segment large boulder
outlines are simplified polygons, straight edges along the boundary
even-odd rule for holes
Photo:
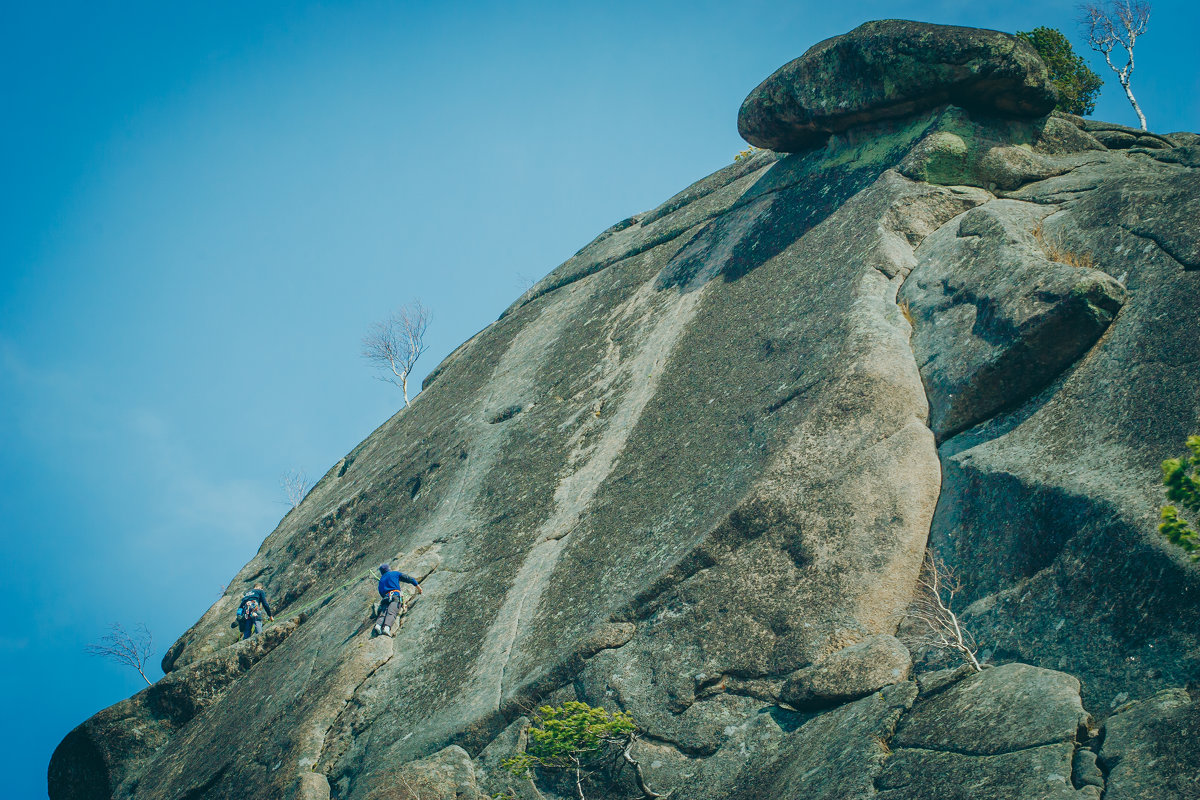
[[[859,124],[910,115],[948,102],[970,110],[1033,118],[1051,112],[1057,99],[1044,64],[1027,42],[997,31],[896,20],[866,22],[849,33],[820,42],[798,58],[786,64],[753,90],[743,103],[738,118],[738,132],[751,144],[774,151],[797,152],[822,144],[830,135]]]
[[[881,800],[1099,800],[1099,790],[1092,786],[1077,790],[1072,780],[1074,758],[1078,744],[1077,737],[1090,718],[1081,705],[1078,680],[1063,673],[1015,663],[980,672],[919,703],[900,722],[890,743],[891,753],[875,783]]]
[[[793,673],[784,684],[780,694],[780,699],[797,708],[817,708],[836,705],[867,695],[883,687],[906,680],[911,670],[912,662],[907,648],[893,636],[880,634],[843,649],[816,664]]]
[[[1126,298],[1126,290],[1090,252],[1063,245],[1052,223],[1043,222],[1054,210],[1038,204],[1002,198],[971,210],[924,241],[917,252],[918,264],[899,294],[914,318],[913,346],[931,404],[931,428],[944,439],[1030,397],[1090,348],[1111,323]]]
[[[1109,800],[1157,800],[1161,798],[1179,798],[1200,797],[1200,752],[1195,745],[1200,733],[1200,703],[1183,688],[1162,691],[1151,698],[1121,708],[1105,725],[1105,736],[1100,754],[1102,766],[1108,769],[1106,796]]]

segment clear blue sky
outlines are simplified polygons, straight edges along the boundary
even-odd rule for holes
[[[872,18],[899,17],[1013,30],[1047,23],[1074,34],[1073,2],[716,2],[493,3],[4,2],[0,22],[3,124],[0,130],[0,589],[8,623],[0,635],[7,796],[44,797],[45,766],[56,742],[84,718],[140,688],[136,674],[82,654],[112,621],[147,623],[156,634],[159,654],[209,606],[286,510],[278,476],[298,466],[317,477],[399,407],[398,391],[372,378],[358,354],[365,326],[414,296],[433,310],[429,350],[419,374],[496,316],[519,292],[619,218],[650,207],[729,161],[743,145],[734,127],[739,102],[759,81],[812,44]],[[1193,37],[1200,17],[1193,0],[1158,0],[1133,81],[1154,131],[1200,130],[1200,76]],[[1135,124],[1117,85],[1108,80],[1096,117]]]

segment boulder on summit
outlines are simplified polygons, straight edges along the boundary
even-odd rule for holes
[[[738,117],[738,132],[752,145],[780,152],[798,152],[821,145],[830,135],[856,125],[906,116],[947,103],[971,110],[1021,117],[1042,117],[1054,108],[1057,97],[1045,66],[1032,46],[1014,36],[997,31],[896,20],[866,22],[849,33],[822,41],[763,81],[744,101]]]

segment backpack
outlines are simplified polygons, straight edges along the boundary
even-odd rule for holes
[[[251,597],[243,600],[237,611],[238,621],[247,620],[255,621],[262,618],[259,610],[259,603],[256,598]]]

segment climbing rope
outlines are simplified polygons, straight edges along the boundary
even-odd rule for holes
[[[356,575],[340,586],[336,588],[314,601],[309,603],[297,610],[292,611],[288,611],[286,615],[280,615],[280,619],[292,619],[320,606],[339,593],[347,589],[360,580],[364,578],[375,579],[375,573],[371,571],[365,571],[359,575]],[[268,624],[273,623],[267,623],[262,627],[266,628]]]

